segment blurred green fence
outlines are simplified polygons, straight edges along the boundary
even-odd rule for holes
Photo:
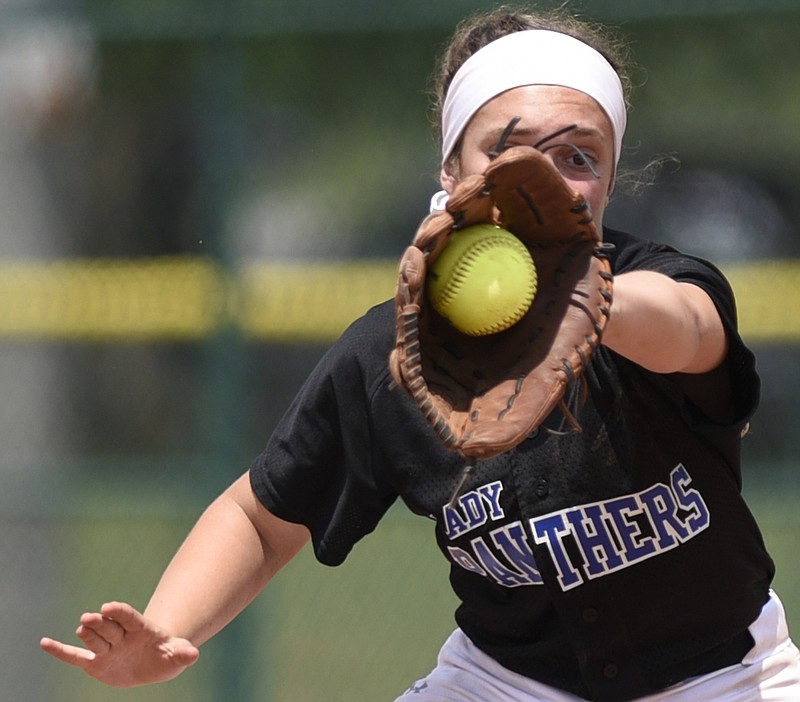
[[[0,9],[0,470],[0,596],[2,697],[23,702],[86,702],[390,700],[433,666],[437,649],[454,624],[446,565],[436,551],[430,524],[396,508],[340,569],[323,568],[304,551],[232,627],[207,645],[197,666],[173,683],[122,692],[106,688],[46,657],[37,647],[41,635],[70,639],[80,613],[112,598],[144,605],[163,568],[204,506],[247,467],[323,350],[352,318],[393,293],[396,262],[436,187],[437,159],[429,131],[425,90],[435,55],[457,19],[486,3],[468,0],[396,3],[236,2],[217,7],[192,1],[9,2]],[[623,21],[640,65],[624,163],[634,172],[655,156],[673,153],[682,165],[663,169],[654,186],[633,197],[617,192],[606,222],[718,261],[737,293],[743,334],[756,351],[764,384],[762,405],[745,445],[745,487],[778,565],[777,582],[795,632],[800,631],[800,572],[794,557],[800,525],[797,454],[800,431],[800,232],[794,214],[800,201],[800,42],[800,10],[792,0],[750,2],[590,0],[577,4],[591,17]]]

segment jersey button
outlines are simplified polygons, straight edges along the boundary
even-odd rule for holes
[[[592,608],[587,608],[582,612],[583,620],[587,623],[595,623],[599,617],[599,613],[596,609]]]
[[[542,498],[546,497],[549,493],[549,482],[545,479],[540,479],[537,483],[535,487],[535,493],[537,497]]]
[[[604,677],[608,679],[612,679],[616,678],[619,672],[619,669],[617,665],[613,663],[609,663],[603,667],[603,673]]]

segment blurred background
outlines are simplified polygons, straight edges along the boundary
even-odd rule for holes
[[[4,699],[26,702],[214,700],[391,700],[429,670],[453,620],[446,565],[435,550],[429,523],[395,509],[340,569],[324,568],[304,551],[237,622],[205,647],[200,663],[172,684],[126,691],[107,689],[38,652],[38,639],[45,634],[70,640],[80,612],[113,598],[143,606],[168,560],[204,506],[249,465],[309,370],[350,320],[393,293],[395,264],[436,190],[437,153],[427,108],[428,79],[436,56],[458,19],[491,4],[476,1],[230,0],[226,4],[181,0],[0,0],[0,476],[0,671]],[[762,405],[745,445],[745,488],[779,567],[776,586],[787,605],[795,636],[800,636],[800,567],[796,562],[799,430],[800,236],[795,215],[800,205],[800,4],[797,0],[586,0],[571,5],[588,18],[621,25],[640,66],[623,167],[635,171],[656,158],[668,157],[653,185],[637,193],[618,192],[606,222],[713,260],[729,275],[739,302],[743,335],[757,352],[764,385]]]

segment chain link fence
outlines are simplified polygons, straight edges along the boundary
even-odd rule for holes
[[[205,646],[199,663],[175,682],[133,690],[111,690],[46,657],[37,647],[41,635],[70,639],[80,613],[112,598],[144,606],[164,567],[201,511],[257,454],[302,381],[336,335],[365,308],[393,295],[395,263],[426,208],[438,168],[426,114],[425,88],[433,59],[456,18],[483,3],[405,3],[380,16],[364,5],[234,3],[226,15],[189,3],[17,2],[0,7],[0,120],[0,465],[4,487],[0,494],[0,607],[3,698],[30,702],[116,702],[392,699],[433,665],[438,647],[453,627],[453,599],[429,523],[396,508],[340,569],[324,568],[305,550],[235,624]],[[626,158],[634,169],[654,154],[677,151],[682,165],[635,199],[620,193],[607,216],[609,224],[666,241],[718,262],[735,286],[744,336],[757,351],[764,386],[762,406],[745,445],[745,487],[778,564],[777,583],[795,630],[800,629],[800,571],[795,563],[800,483],[796,476],[800,382],[795,371],[800,339],[800,233],[793,219],[800,193],[800,138],[796,135],[800,15],[791,3],[710,3],[620,3],[603,3],[597,17],[627,18],[637,60],[649,70],[632,115]],[[675,46],[695,71],[675,70]]]

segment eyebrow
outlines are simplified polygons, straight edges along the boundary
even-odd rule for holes
[[[537,139],[539,144],[545,143],[551,139],[550,135],[544,137],[544,141],[541,140],[540,131],[531,127],[516,127],[509,133],[507,138],[513,137],[519,139]],[[599,130],[589,127],[576,126],[566,132],[570,137],[574,137],[602,139],[603,135]],[[499,140],[506,128],[498,128],[486,134],[487,138],[495,141]],[[561,135],[561,130],[557,130],[552,134],[557,135]]]

